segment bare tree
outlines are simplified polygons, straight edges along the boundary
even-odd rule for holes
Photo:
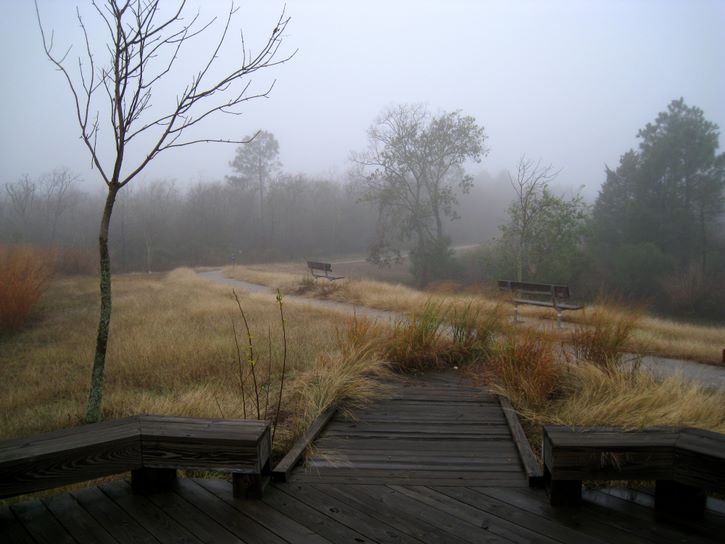
[[[462,115],[460,111],[431,115],[423,105],[399,105],[384,111],[368,130],[369,149],[361,153],[353,153],[351,159],[358,165],[364,178],[362,199],[376,205],[379,216],[375,241],[370,249],[370,261],[379,264],[386,264],[400,256],[400,251],[393,243],[413,241],[413,247],[410,253],[413,272],[419,285],[425,285],[431,278],[434,268],[449,258],[449,239],[444,235],[443,218],[456,219],[457,193],[467,193],[472,185],[472,178],[463,172],[463,164],[468,160],[479,162],[486,154],[484,129],[478,125],[473,117]]]
[[[516,196],[509,210],[511,218],[510,228],[517,241],[516,264],[517,280],[522,281],[524,274],[524,265],[528,259],[528,245],[532,234],[532,228],[542,210],[543,197],[547,190],[548,184],[559,174],[560,170],[554,170],[552,165],[542,166],[540,159],[535,162],[522,155],[519,161],[515,178],[508,172],[510,183],[515,192]]]
[[[10,207],[16,220],[14,223],[15,229],[13,235],[14,241],[19,241],[29,235],[31,218],[36,198],[37,188],[36,183],[31,180],[29,175],[25,174],[15,183],[9,183],[4,186],[10,202]]]
[[[69,192],[72,186],[79,178],[66,168],[62,167],[54,170],[43,178],[42,183],[45,193],[45,197],[47,220],[50,224],[50,229],[49,238],[51,245],[55,245],[59,221],[61,217],[72,204]]]
[[[106,354],[111,314],[111,270],[108,243],[110,221],[117,194],[163,151],[204,142],[245,143],[241,140],[191,135],[191,130],[215,114],[240,114],[238,107],[251,99],[268,96],[274,83],[261,92],[251,92],[249,76],[257,71],[286,62],[293,55],[278,57],[279,50],[288,18],[282,13],[259,52],[252,54],[245,44],[243,38],[239,65],[223,75],[215,75],[219,54],[231,28],[236,8],[231,5],[218,40],[206,63],[190,76],[189,81],[165,111],[152,107],[152,95],[176,66],[182,48],[209,28],[213,21],[205,24],[200,23],[198,14],[185,17],[186,0],[181,0],[171,12],[160,0],[107,0],[103,3],[91,2],[101,24],[108,31],[104,49],[109,56],[107,64],[98,64],[85,22],[77,9],[77,16],[84,40],[84,53],[75,63],[69,61],[70,48],[60,55],[54,51],[53,35],[46,36],[36,0],[35,5],[45,54],[67,81],[73,100],[73,106],[84,144],[107,189],[99,236],[101,306],[86,421],[92,422],[100,420]],[[109,138],[114,150],[110,159],[105,162],[98,146],[99,138],[106,138],[103,128],[111,130]],[[138,141],[146,150],[134,157],[129,145]]]

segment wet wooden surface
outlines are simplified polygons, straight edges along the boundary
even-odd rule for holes
[[[146,496],[136,495],[124,480],[0,508],[0,542],[226,543],[364,543],[599,542],[606,543],[721,542],[725,529],[725,517],[709,512],[698,522],[655,518],[654,509],[599,492],[585,492],[583,505],[575,508],[553,508],[543,490],[530,489],[499,405],[493,394],[470,387],[453,376],[427,376],[399,386],[387,399],[350,414],[338,413],[318,439],[307,464],[294,470],[289,483],[270,484],[261,500],[234,499],[230,481],[181,478],[171,490]]]

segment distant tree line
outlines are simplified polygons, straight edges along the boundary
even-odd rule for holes
[[[360,204],[352,184],[281,173],[269,183],[264,199],[267,233],[264,239],[259,237],[259,200],[256,186],[242,186],[226,181],[200,182],[184,190],[171,180],[156,180],[131,186],[118,196],[109,245],[114,269],[118,271],[160,271],[183,265],[209,265],[289,259],[365,251],[374,228],[375,213]],[[74,181],[60,196],[50,181],[60,174],[71,176],[64,170],[32,179],[26,176],[0,189],[0,242],[8,244],[28,244],[84,251],[94,255],[99,211],[104,195],[82,191]],[[91,267],[95,266],[95,257],[91,256],[87,265]]]
[[[570,284],[579,295],[592,299],[603,293],[644,302],[665,313],[725,319],[725,159],[718,152],[718,127],[704,118],[703,112],[679,99],[638,132],[639,147],[624,154],[616,168],[608,168],[596,202],[588,204],[578,192],[563,193],[550,186],[559,172],[552,166],[523,156],[514,170],[493,177],[481,172],[474,178],[463,170],[464,161],[478,161],[486,154],[484,129],[460,112],[431,114],[424,107],[405,105],[386,109],[369,129],[369,149],[352,155],[354,167],[346,182],[285,173],[278,158],[279,146],[273,134],[263,131],[244,137],[252,142],[238,147],[225,180],[201,182],[184,189],[172,180],[157,180],[131,187],[119,195],[109,244],[116,270],[159,271],[182,265],[208,265],[325,257],[347,253],[368,253],[370,260],[383,266],[408,253],[412,282],[421,285],[440,280],[488,283],[503,278]],[[66,169],[59,169],[34,179],[24,176],[0,190],[0,242],[92,250],[103,195],[80,191],[76,177]],[[483,242],[480,251],[454,258],[450,243]],[[69,258],[67,268],[83,268],[81,263]]]
[[[606,168],[606,179],[592,208],[587,206],[579,195],[568,196],[556,195],[548,188],[553,175],[551,168],[524,159],[520,162],[517,175],[510,178],[516,196],[508,211],[508,221],[501,226],[499,238],[479,253],[477,267],[485,279],[503,276],[533,281],[573,284],[579,292],[590,298],[606,293],[631,301],[641,301],[660,311],[681,315],[725,319],[725,154],[718,154],[719,140],[718,127],[705,119],[703,111],[679,99],[671,102],[666,111],[638,132],[639,147],[624,153],[616,169]]]

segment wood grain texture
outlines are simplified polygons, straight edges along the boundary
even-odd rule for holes
[[[143,469],[192,469],[225,471],[234,473],[259,474],[268,462],[271,450],[270,428],[268,422],[248,420],[228,420],[151,416],[138,416],[3,441],[0,442],[0,498],[13,496],[131,471],[136,473],[136,482]]]
[[[518,452],[513,443],[511,431],[497,396],[473,386],[463,377],[451,372],[412,377],[394,385],[386,397],[360,409],[344,414],[336,414],[321,433],[307,459],[304,469],[297,469],[289,478],[294,482],[342,483],[389,482],[398,484],[436,481],[451,485],[467,485],[470,481],[480,485],[522,485],[527,481]]]
[[[315,420],[308,430],[302,435],[272,471],[272,477],[275,481],[279,481],[283,482],[287,481],[291,472],[298,463],[307,449],[332,419],[337,411],[337,406],[332,406],[315,419]]]
[[[566,502],[565,495],[573,496],[571,490],[583,480],[654,480],[658,482],[656,503],[661,509],[672,512],[677,510],[677,503],[692,515],[703,512],[705,502],[703,490],[725,492],[725,436],[713,432],[696,429],[643,429],[635,432],[609,428],[571,428],[547,425],[544,429],[543,452],[546,472],[551,481],[552,501]]]
[[[508,398],[499,395],[499,401],[512,435],[513,440],[528,478],[530,486],[535,487],[544,485],[543,471],[541,465],[535,455],[528,440],[515,411]]]

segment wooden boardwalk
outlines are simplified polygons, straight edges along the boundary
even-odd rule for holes
[[[298,482],[349,484],[353,483],[426,485],[432,482],[442,485],[525,487],[527,483],[512,436],[496,396],[466,384],[455,373],[427,375],[404,381],[396,387],[388,397],[363,410],[347,415],[338,415],[327,427],[318,439],[305,467],[294,474],[293,481]]]
[[[0,542],[95,543],[362,543],[615,542],[721,542],[725,529],[725,517],[708,512],[702,521],[656,520],[653,509],[598,492],[586,492],[584,504],[576,508],[552,508],[543,490],[530,489],[499,405],[494,396],[459,382],[455,375],[426,377],[401,383],[387,399],[352,414],[337,416],[318,439],[306,466],[297,469],[288,483],[270,485],[262,500],[233,499],[231,482],[220,480],[181,479],[172,491],[145,496],[134,495],[128,482],[119,481],[0,508]]]

